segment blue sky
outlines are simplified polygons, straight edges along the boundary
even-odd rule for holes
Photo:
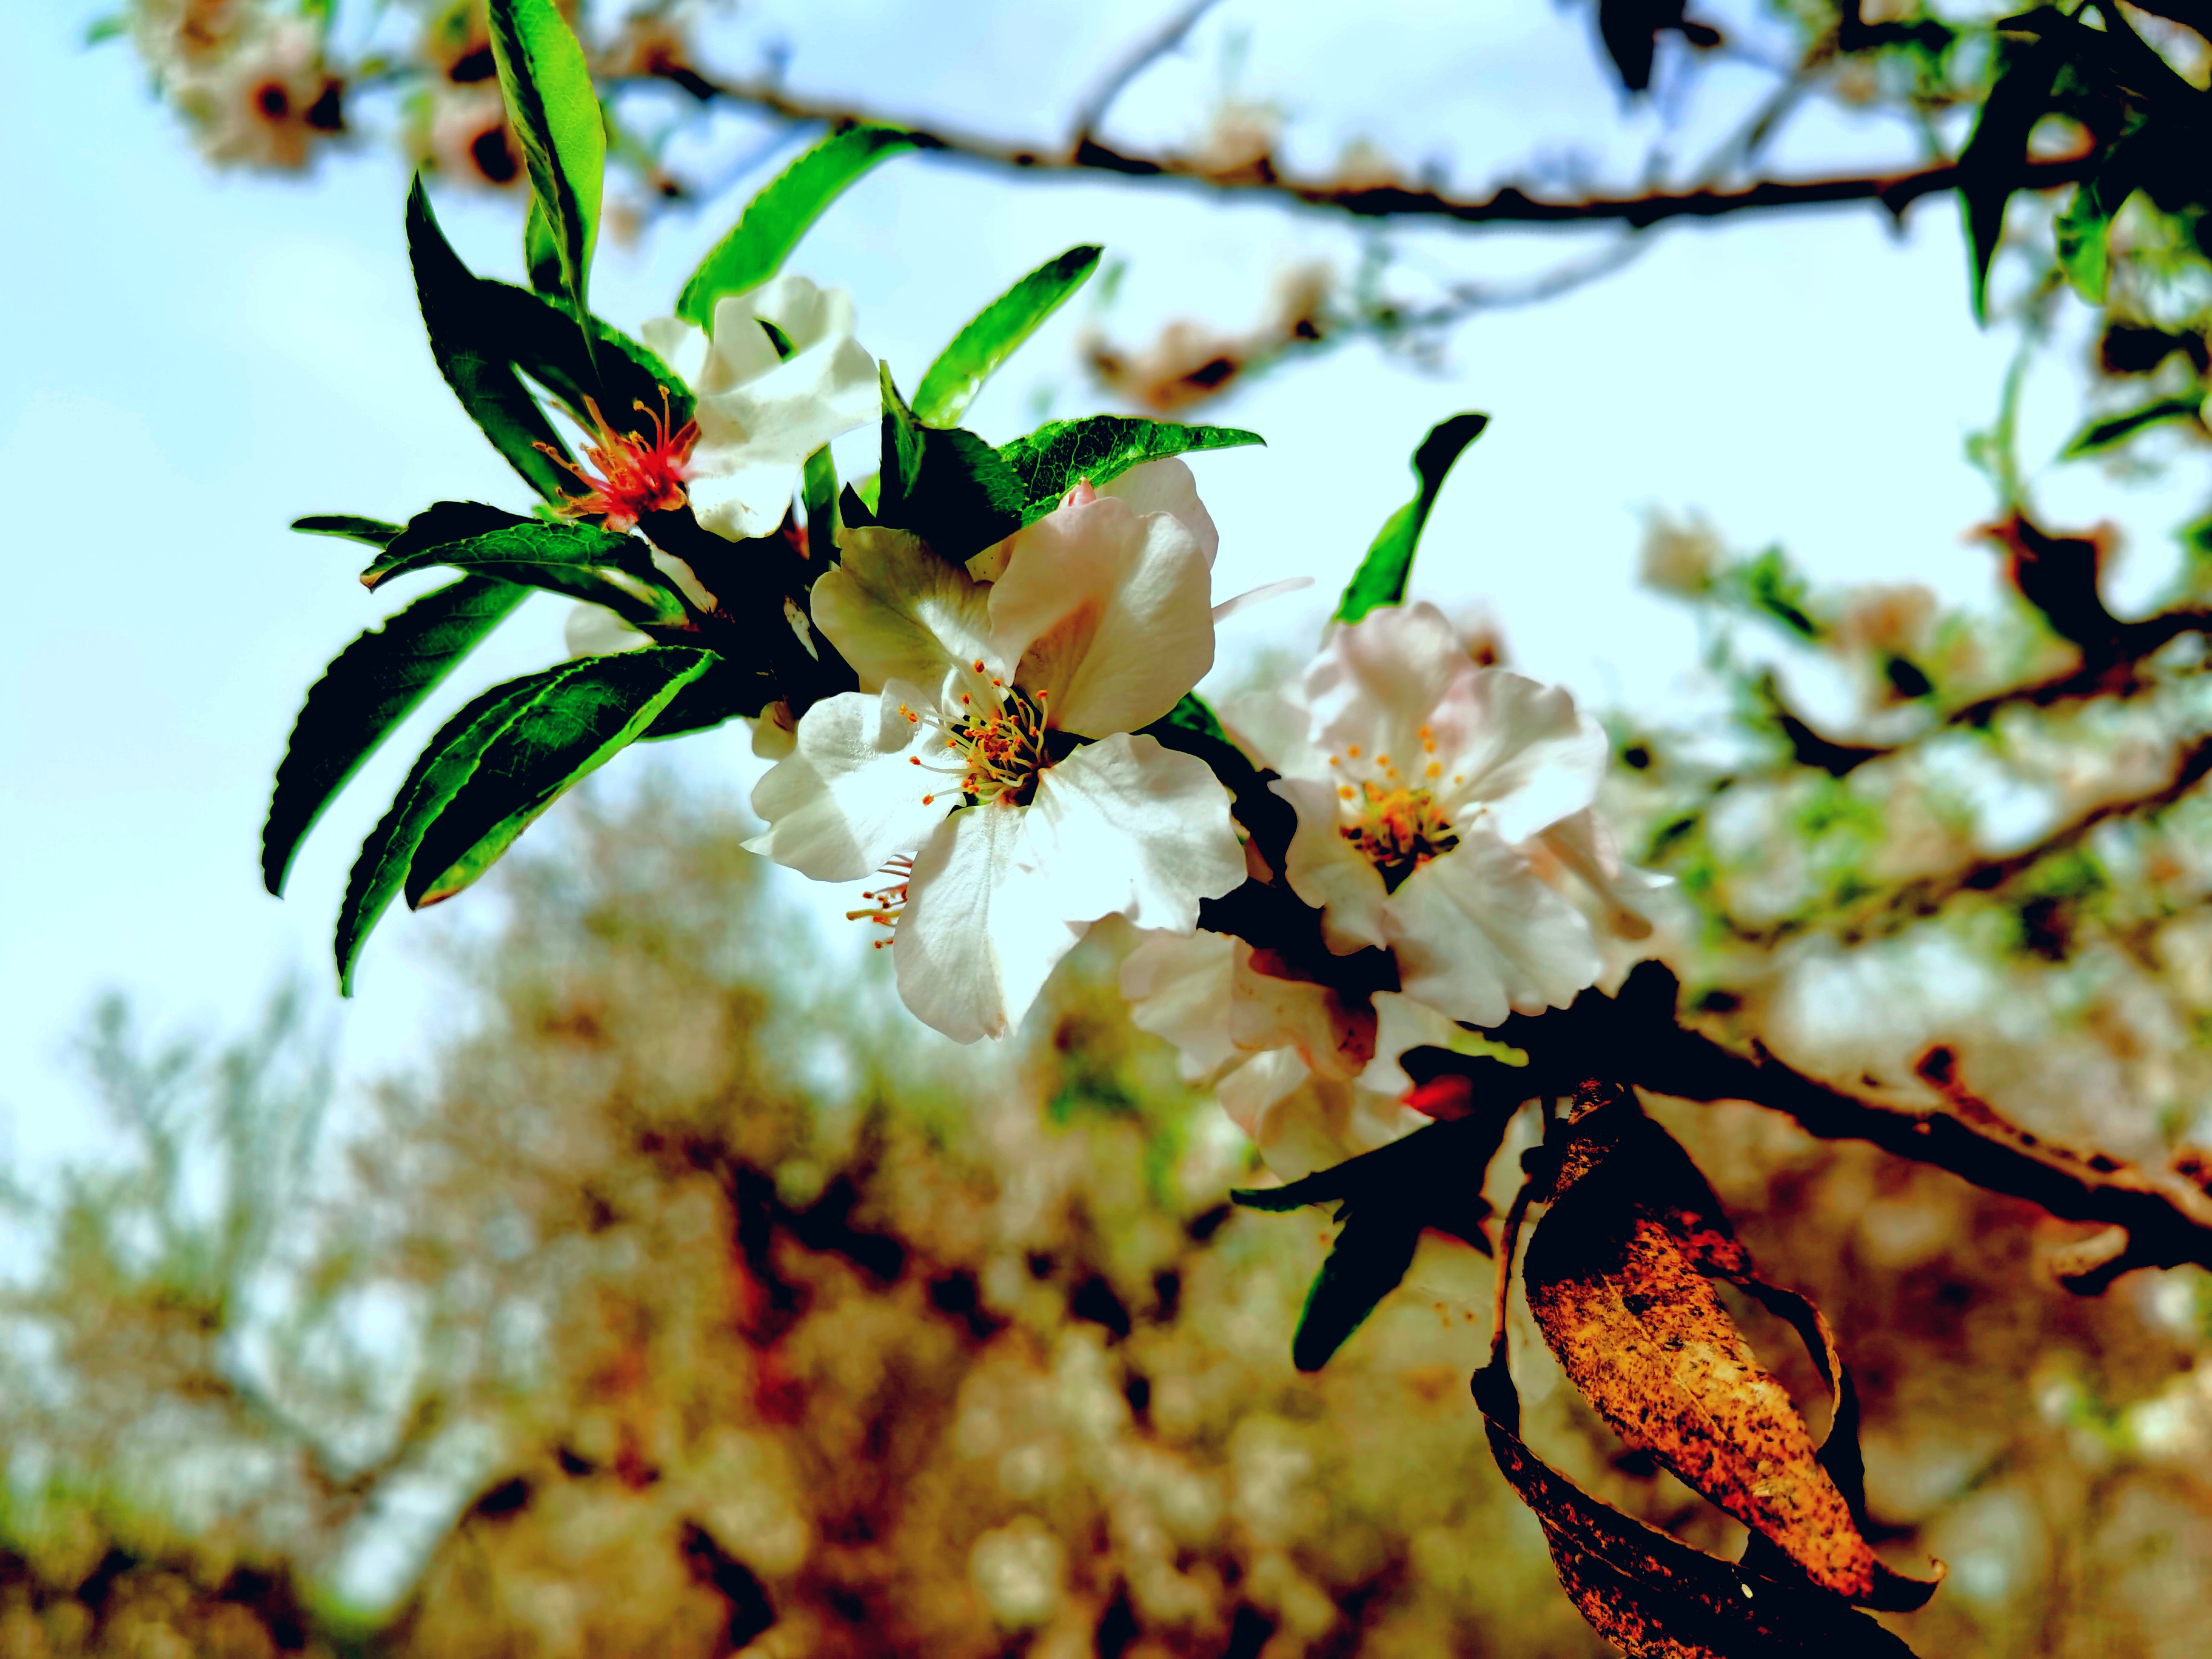
[[[427,732],[473,690],[557,656],[562,605],[536,598],[368,768],[308,842],[283,903],[260,890],[255,848],[270,777],[301,693],[336,649],[393,606],[360,590],[348,547],[285,530],[298,513],[351,510],[399,519],[440,497],[519,503],[520,485],[467,423],[434,372],[413,313],[399,224],[404,170],[374,143],[329,159],[312,182],[210,174],[156,106],[126,50],[82,51],[74,7],[0,0],[0,48],[16,71],[0,113],[16,235],[1,269],[0,469],[11,495],[9,650],[1,658],[0,1109],[12,1147],[34,1164],[97,1139],[68,1041],[100,990],[125,990],[160,1030],[234,1030],[289,969],[328,986],[327,932],[350,859]],[[1695,637],[1683,617],[1631,584],[1644,511],[1701,508],[1736,546],[1779,540],[1821,577],[1928,580],[1957,599],[1988,593],[1990,560],[1960,536],[1990,505],[1960,442],[1990,416],[2010,343],[1971,325],[1955,214],[1937,200],[1895,235],[1871,210],[1673,228],[1626,271],[1543,307],[1477,317],[1426,374],[1357,344],[1272,374],[1202,416],[1263,431],[1269,447],[1202,458],[1199,480],[1222,532],[1221,592],[1299,573],[1331,592],[1409,484],[1404,457],[1430,423],[1463,407],[1494,416],[1431,522],[1417,589],[1493,607],[1522,665],[1601,702],[1656,707],[1683,696]],[[1623,125],[1575,15],[1490,0],[1432,49],[1416,51],[1432,6],[1225,5],[1122,102],[1114,131],[1133,143],[1170,141],[1199,124],[1232,34],[1249,31],[1243,85],[1288,107],[1292,157],[1318,167],[1355,137],[1473,189],[1530,155],[1567,155],[1622,183],[1664,118],[1647,109]],[[1316,257],[1349,269],[1358,245],[1340,222],[1251,201],[1231,205],[1097,179],[1023,180],[909,157],[885,166],[827,215],[793,264],[856,294],[865,342],[909,386],[953,328],[1018,274],[1076,241],[1103,241],[1129,269],[1111,327],[1132,341],[1178,314],[1241,327],[1279,269]],[[824,0],[750,9],[735,40],[787,42],[794,85],[1010,135],[1044,135],[1121,41],[1137,33],[1094,9],[1000,3],[892,7]],[[489,918],[496,901],[475,895],[428,915],[386,921],[350,1005],[323,998],[349,1085],[413,1065],[468,1012],[447,991],[438,951]],[[667,219],[636,249],[603,249],[594,301],[626,326],[660,310],[759,179],[694,216]],[[969,422],[995,440],[1098,404],[1074,367],[1073,307],[978,401]],[[2124,597],[2164,568],[2148,550],[2186,504],[2075,468],[2038,483],[2057,516],[2119,517],[2147,553],[2122,573]],[[1413,260],[1455,275],[1520,271],[1588,244],[1531,235],[1417,230],[1399,239]],[[1773,164],[1798,171],[1909,159],[1900,136],[1874,123],[1818,114],[1785,137]],[[515,204],[448,194],[440,210],[466,258],[495,275],[516,271]],[[659,752],[706,787],[738,795],[752,774],[741,734],[720,733]],[[2063,359],[2032,386],[2025,451],[2052,455],[2077,407]],[[1319,606],[1291,599],[1231,624],[1228,658],[1273,640],[1309,641]],[[1767,84],[1750,68],[1720,66],[1705,90],[1715,110],[1741,111]],[[1721,125],[1700,119],[1673,141],[1689,155]]]

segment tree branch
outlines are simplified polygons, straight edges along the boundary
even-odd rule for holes
[[[1048,148],[1011,143],[957,129],[897,123],[925,149],[981,166],[1024,172],[1099,172],[1213,194],[1249,194],[1361,218],[1426,218],[1461,223],[1571,224],[1616,222],[1637,229],[1675,219],[1872,202],[1899,218],[1915,200],[1957,188],[1961,174],[1954,163],[1897,173],[1850,175],[1800,180],[1761,180],[1735,188],[1702,187],[1684,191],[1545,201],[1510,185],[1481,198],[1456,197],[1434,189],[1296,180],[1280,175],[1267,158],[1232,170],[1213,169],[1184,157],[1139,154],[1106,145],[1085,131],[1065,147]],[[657,67],[653,76],[678,84],[696,99],[724,99],[792,121],[821,122],[839,128],[890,118],[833,100],[801,97],[770,82],[714,82],[690,68]],[[2011,180],[2020,189],[2050,189],[2086,175],[2093,158],[2086,154],[2022,161]]]

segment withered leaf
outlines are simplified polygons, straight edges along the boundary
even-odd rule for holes
[[[1769,1573],[1801,1572],[1815,1586],[1855,1602],[1899,1611],[1923,1605],[1935,1583],[1893,1574],[1865,1540],[1856,1401],[1825,1322],[1808,1301],[1759,1282],[1709,1188],[1678,1144],[1624,1096],[1576,1123],[1550,1193],[1553,1206],[1532,1236],[1522,1273],[1529,1308],[1572,1382],[1631,1445],[1650,1452],[1684,1482],[1741,1521],[1754,1535],[1746,1562]],[[1715,1279],[1740,1285],[1796,1328],[1835,1394],[1837,1411],[1826,1449],[1820,1449],[1784,1388],[1760,1365],[1714,1290]]]
[[[1911,1659],[1905,1643],[1841,1599],[1796,1577],[1786,1581],[1710,1556],[1595,1499],[1545,1464],[1517,1437],[1518,1401],[1502,1357],[1474,1380],[1493,1454],[1502,1472],[1541,1523],[1562,1586],[1595,1632],[1634,1659],[1802,1659],[1806,1656],[1876,1659],[1887,1656]]]

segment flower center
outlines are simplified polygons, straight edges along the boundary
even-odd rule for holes
[[[978,712],[969,694],[962,695],[963,714],[945,726],[945,744],[963,768],[960,791],[978,804],[1026,805],[1034,797],[1037,778],[1053,761],[1046,748],[1045,693],[1000,686],[1004,700],[991,712]]]
[[[606,529],[619,533],[633,529],[647,512],[679,508],[687,499],[684,487],[690,456],[700,436],[696,421],[672,432],[667,388],[661,387],[662,408],[656,413],[640,399],[634,406],[653,422],[650,436],[642,432],[616,433],[591,398],[584,399],[598,441],[584,445],[584,453],[596,474],[564,459],[547,444],[537,446],[588,487],[586,495],[565,496],[558,509],[566,517],[603,516]]]
[[[1395,891],[1419,866],[1456,848],[1460,838],[1427,788],[1399,787],[1386,789],[1370,780],[1357,787],[1348,785],[1339,787],[1345,815],[1340,832],[1381,872],[1388,891]]]

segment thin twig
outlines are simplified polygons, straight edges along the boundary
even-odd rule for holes
[[[1092,140],[1115,101],[1133,80],[1159,58],[1179,48],[1194,27],[1218,0],[1188,0],[1179,9],[1139,40],[1105,73],[1078,104],[1072,127],[1072,146],[1078,147]]]

